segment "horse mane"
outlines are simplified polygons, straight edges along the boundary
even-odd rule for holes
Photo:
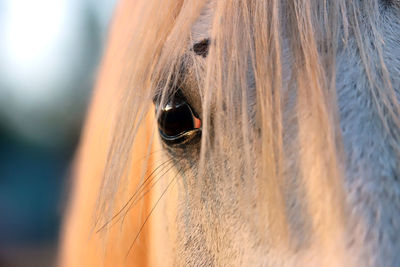
[[[115,123],[103,176],[96,214],[97,226],[104,224],[113,216],[114,206],[113,200],[129,176],[129,168],[134,152],[132,148],[136,135],[149,112],[153,109],[152,99],[160,93],[163,102],[179,82],[177,75],[183,62],[190,61],[198,71],[205,71],[205,77],[197,77],[194,86],[198,87],[202,98],[202,115],[203,125],[199,169],[199,177],[204,169],[205,158],[217,160],[225,157],[224,139],[236,140],[239,145],[231,148],[238,156],[231,159],[231,175],[242,173],[253,174],[251,168],[236,170],[234,162],[244,155],[248,163],[256,152],[262,154],[261,181],[257,181],[261,199],[268,203],[266,222],[277,239],[270,242],[289,242],[289,223],[285,213],[285,186],[296,178],[304,190],[305,211],[309,214],[314,243],[328,245],[334,240],[340,241],[343,236],[347,213],[344,195],[344,176],[343,163],[345,159],[340,131],[336,90],[335,58],[338,52],[352,42],[356,45],[371,86],[371,91],[383,121],[385,116],[391,116],[391,121],[400,126],[400,119],[395,116],[399,109],[382,54],[382,37],[376,26],[378,22],[378,1],[338,0],[270,0],[216,1],[210,33],[210,47],[206,64],[202,64],[197,57],[185,54],[191,41],[191,28],[209,1],[205,0],[137,0],[128,21],[132,30],[126,33],[125,56],[118,62],[124,66],[118,91],[120,101],[116,108]],[[380,64],[386,83],[377,85],[374,73],[370,71],[371,64]],[[249,84],[254,85],[254,103],[249,103]],[[370,36],[360,36],[365,28],[370,29]],[[251,144],[256,139],[262,143],[258,149]],[[297,177],[288,177],[289,170],[296,171]],[[293,104],[291,110],[284,110],[290,100]],[[239,124],[241,130],[233,132],[228,130],[234,128]],[[284,69],[284,62],[289,62],[290,69]],[[147,163],[143,164],[143,180]],[[371,57],[372,53],[379,55],[378,59]],[[251,111],[247,107],[254,104]]]

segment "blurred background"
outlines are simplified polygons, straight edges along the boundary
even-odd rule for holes
[[[37,266],[43,267],[54,266],[57,253],[57,244],[62,213],[65,207],[68,191],[70,166],[76,147],[98,67],[116,0],[0,0],[0,267]]]

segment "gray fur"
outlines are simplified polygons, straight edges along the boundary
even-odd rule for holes
[[[384,77],[378,64],[372,64],[379,62],[378,56],[372,58],[370,68],[376,87],[371,88],[355,38],[350,34],[347,43],[340,46],[336,60],[336,82],[341,132],[343,139],[345,155],[344,163],[347,204],[350,215],[347,227],[348,242],[347,246],[361,266],[400,266],[400,150],[399,129],[389,116],[381,117],[378,110],[384,104],[374,101],[372,92],[384,87]],[[234,177],[206,176],[202,182],[192,179],[196,176],[194,168],[189,168],[180,184],[180,199],[178,219],[179,239],[177,251],[176,265],[199,266],[226,265],[247,266],[280,266],[284,262],[290,265],[298,265],[291,254],[286,258],[276,259],[273,252],[265,248],[263,233],[257,232],[257,199],[248,200],[249,210],[247,214],[239,209],[239,202],[245,200],[238,192],[238,182]],[[397,2],[390,3],[386,2],[382,7],[381,14],[377,23],[384,40],[383,55],[396,95],[400,97],[400,11]],[[301,188],[294,175],[287,185],[286,199],[290,226],[295,236],[294,254],[308,248],[309,226],[307,220],[307,211],[301,204]],[[204,11],[192,29],[192,45],[204,39],[209,38],[212,18],[212,5],[210,4]],[[194,149],[189,147],[182,151],[169,148],[170,153],[175,157],[186,157],[178,166],[191,167],[191,163],[198,161],[198,144],[193,144]],[[201,98],[196,89],[187,89],[186,95],[198,114],[201,114]],[[284,142],[294,157],[296,149],[291,142],[293,136],[286,133]],[[200,204],[193,202],[195,191],[190,188],[202,186],[208,190],[201,191]],[[258,190],[250,181],[245,182],[246,194],[251,195]],[[293,109],[295,96],[291,96],[286,104],[288,109]],[[366,31],[362,35],[367,39],[371,37],[367,27],[360,27]],[[295,122],[287,125],[288,129],[296,130]],[[289,171],[295,172],[297,166],[288,166]],[[187,79],[198,79],[197,74],[191,73],[192,77]],[[207,59],[195,58],[199,64]],[[284,59],[285,65],[290,64],[290,60]],[[254,87],[249,85],[250,96]],[[193,64],[193,60],[188,60],[187,65]],[[210,166],[206,173],[213,173]],[[390,130],[385,128],[385,124],[389,125]],[[373,54],[373,48],[367,48]],[[253,168],[257,171],[257,162]],[[291,57],[284,54],[284,58]]]

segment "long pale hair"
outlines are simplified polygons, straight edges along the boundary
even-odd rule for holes
[[[217,160],[225,157],[224,139],[236,140],[239,145],[231,148],[232,175],[239,174],[234,162],[244,155],[249,167],[255,155],[262,155],[261,180],[253,181],[259,183],[261,201],[267,204],[261,208],[268,209],[267,223],[278,242],[290,242],[285,211],[285,186],[293,171],[304,189],[305,205],[310,219],[314,242],[328,246],[335,239],[340,239],[346,225],[347,213],[344,193],[343,146],[340,132],[336,91],[335,59],[339,50],[345,49],[350,35],[354,37],[366,74],[371,84],[370,89],[382,118],[384,113],[391,115],[391,121],[399,125],[399,108],[382,55],[383,41],[377,26],[379,14],[378,1],[338,0],[271,0],[215,1],[213,8],[213,21],[211,26],[209,54],[204,62],[200,62],[196,56],[185,53],[190,50],[192,27],[209,1],[205,0],[138,0],[125,23],[129,24],[124,54],[119,63],[124,65],[122,72],[113,130],[96,211],[97,226],[107,224],[112,217],[115,209],[113,199],[129,175],[135,137],[148,113],[154,110],[152,101],[157,95],[164,103],[174,89],[179,87],[179,74],[183,61],[190,61],[198,73],[206,73],[201,77],[196,77],[194,84],[198,89],[202,102],[202,135],[198,176],[204,171],[205,157]],[[385,82],[377,84],[375,74],[368,71],[371,64],[379,64]],[[366,29],[370,29],[370,37],[360,36]],[[249,83],[254,87],[254,95],[249,96]],[[245,168],[244,176],[252,174],[251,167]],[[143,163],[142,179],[145,176],[147,163]],[[261,144],[258,149],[253,146],[256,139]]]

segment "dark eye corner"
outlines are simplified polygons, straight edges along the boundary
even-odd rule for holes
[[[156,112],[159,131],[160,136],[165,143],[169,145],[180,145],[185,144],[197,137],[201,136],[202,121],[190,105],[179,89],[172,94],[163,96],[157,94],[153,100],[156,107]]]

